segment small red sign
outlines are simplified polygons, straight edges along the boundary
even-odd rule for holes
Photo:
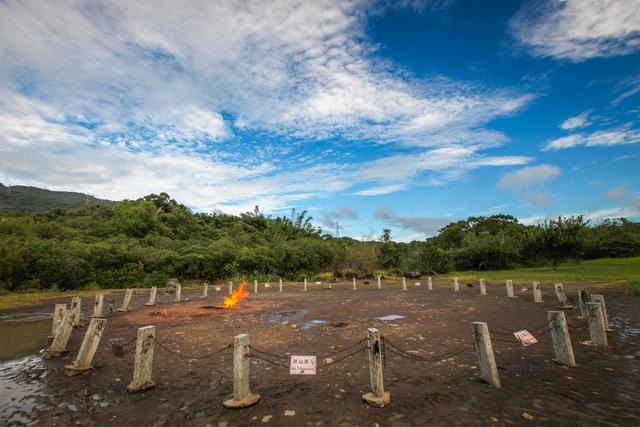
[[[514,335],[519,342],[525,347],[534,344],[536,344],[538,341],[533,335],[526,330],[521,330],[523,331],[514,332]]]

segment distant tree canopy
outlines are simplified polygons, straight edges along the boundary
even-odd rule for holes
[[[611,220],[591,225],[580,217],[558,218],[533,227],[520,224],[513,216],[472,217],[448,224],[434,237],[408,243],[393,242],[390,229],[383,230],[379,241],[363,242],[348,238],[335,238],[315,226],[307,211],[295,212],[279,217],[265,216],[259,209],[240,215],[194,213],[162,192],[136,200],[107,205],[92,205],[70,210],[57,209],[43,213],[0,213],[0,289],[11,291],[27,289],[72,289],[88,286],[121,287],[163,285],[169,277],[211,281],[252,277],[261,280],[273,280],[278,277],[300,280],[304,277],[322,279],[335,274],[348,277],[415,271],[432,274],[471,269],[484,270],[533,265],[549,265],[555,268],[568,259],[640,256],[640,224],[623,219]]]

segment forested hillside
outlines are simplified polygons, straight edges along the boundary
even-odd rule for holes
[[[0,212],[34,212],[49,211],[53,209],[69,209],[92,205],[107,205],[116,203],[108,200],[99,199],[95,197],[81,193],[74,192],[54,191],[28,186],[5,186],[0,182]]]
[[[121,287],[163,285],[169,277],[210,281],[256,277],[260,280],[273,280],[279,277],[298,280],[303,278],[324,279],[335,275],[342,276],[382,274],[400,274],[406,271],[439,274],[454,270],[483,270],[535,265],[550,265],[556,268],[568,259],[639,256],[640,252],[640,224],[622,219],[589,225],[580,217],[561,218],[536,226],[524,226],[511,216],[474,217],[447,225],[434,238],[408,243],[393,242],[390,230],[383,230],[379,241],[362,242],[347,238],[336,239],[316,228],[306,212],[291,212],[290,216],[268,217],[257,211],[238,216],[194,213],[163,193],[110,205],[93,205],[70,210],[56,209],[49,212],[0,214],[0,289],[7,291],[50,288],[65,289],[84,287]]]

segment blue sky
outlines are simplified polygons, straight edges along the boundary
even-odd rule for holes
[[[33,185],[58,190],[80,191],[111,199],[135,198],[163,190],[197,211],[239,213],[257,206],[273,216],[306,209],[325,230],[334,232],[336,219],[342,225],[341,235],[375,239],[386,226],[398,240],[422,239],[450,221],[473,215],[509,213],[530,224],[555,215],[583,214],[593,220],[621,216],[639,218],[640,209],[640,2],[599,0],[375,2],[313,1],[186,1],[182,2],[78,1],[45,2],[3,0],[0,9],[0,182],[11,185]]]

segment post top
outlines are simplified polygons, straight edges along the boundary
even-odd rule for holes
[[[368,332],[374,333],[378,333],[380,331],[376,328],[368,328]]]

